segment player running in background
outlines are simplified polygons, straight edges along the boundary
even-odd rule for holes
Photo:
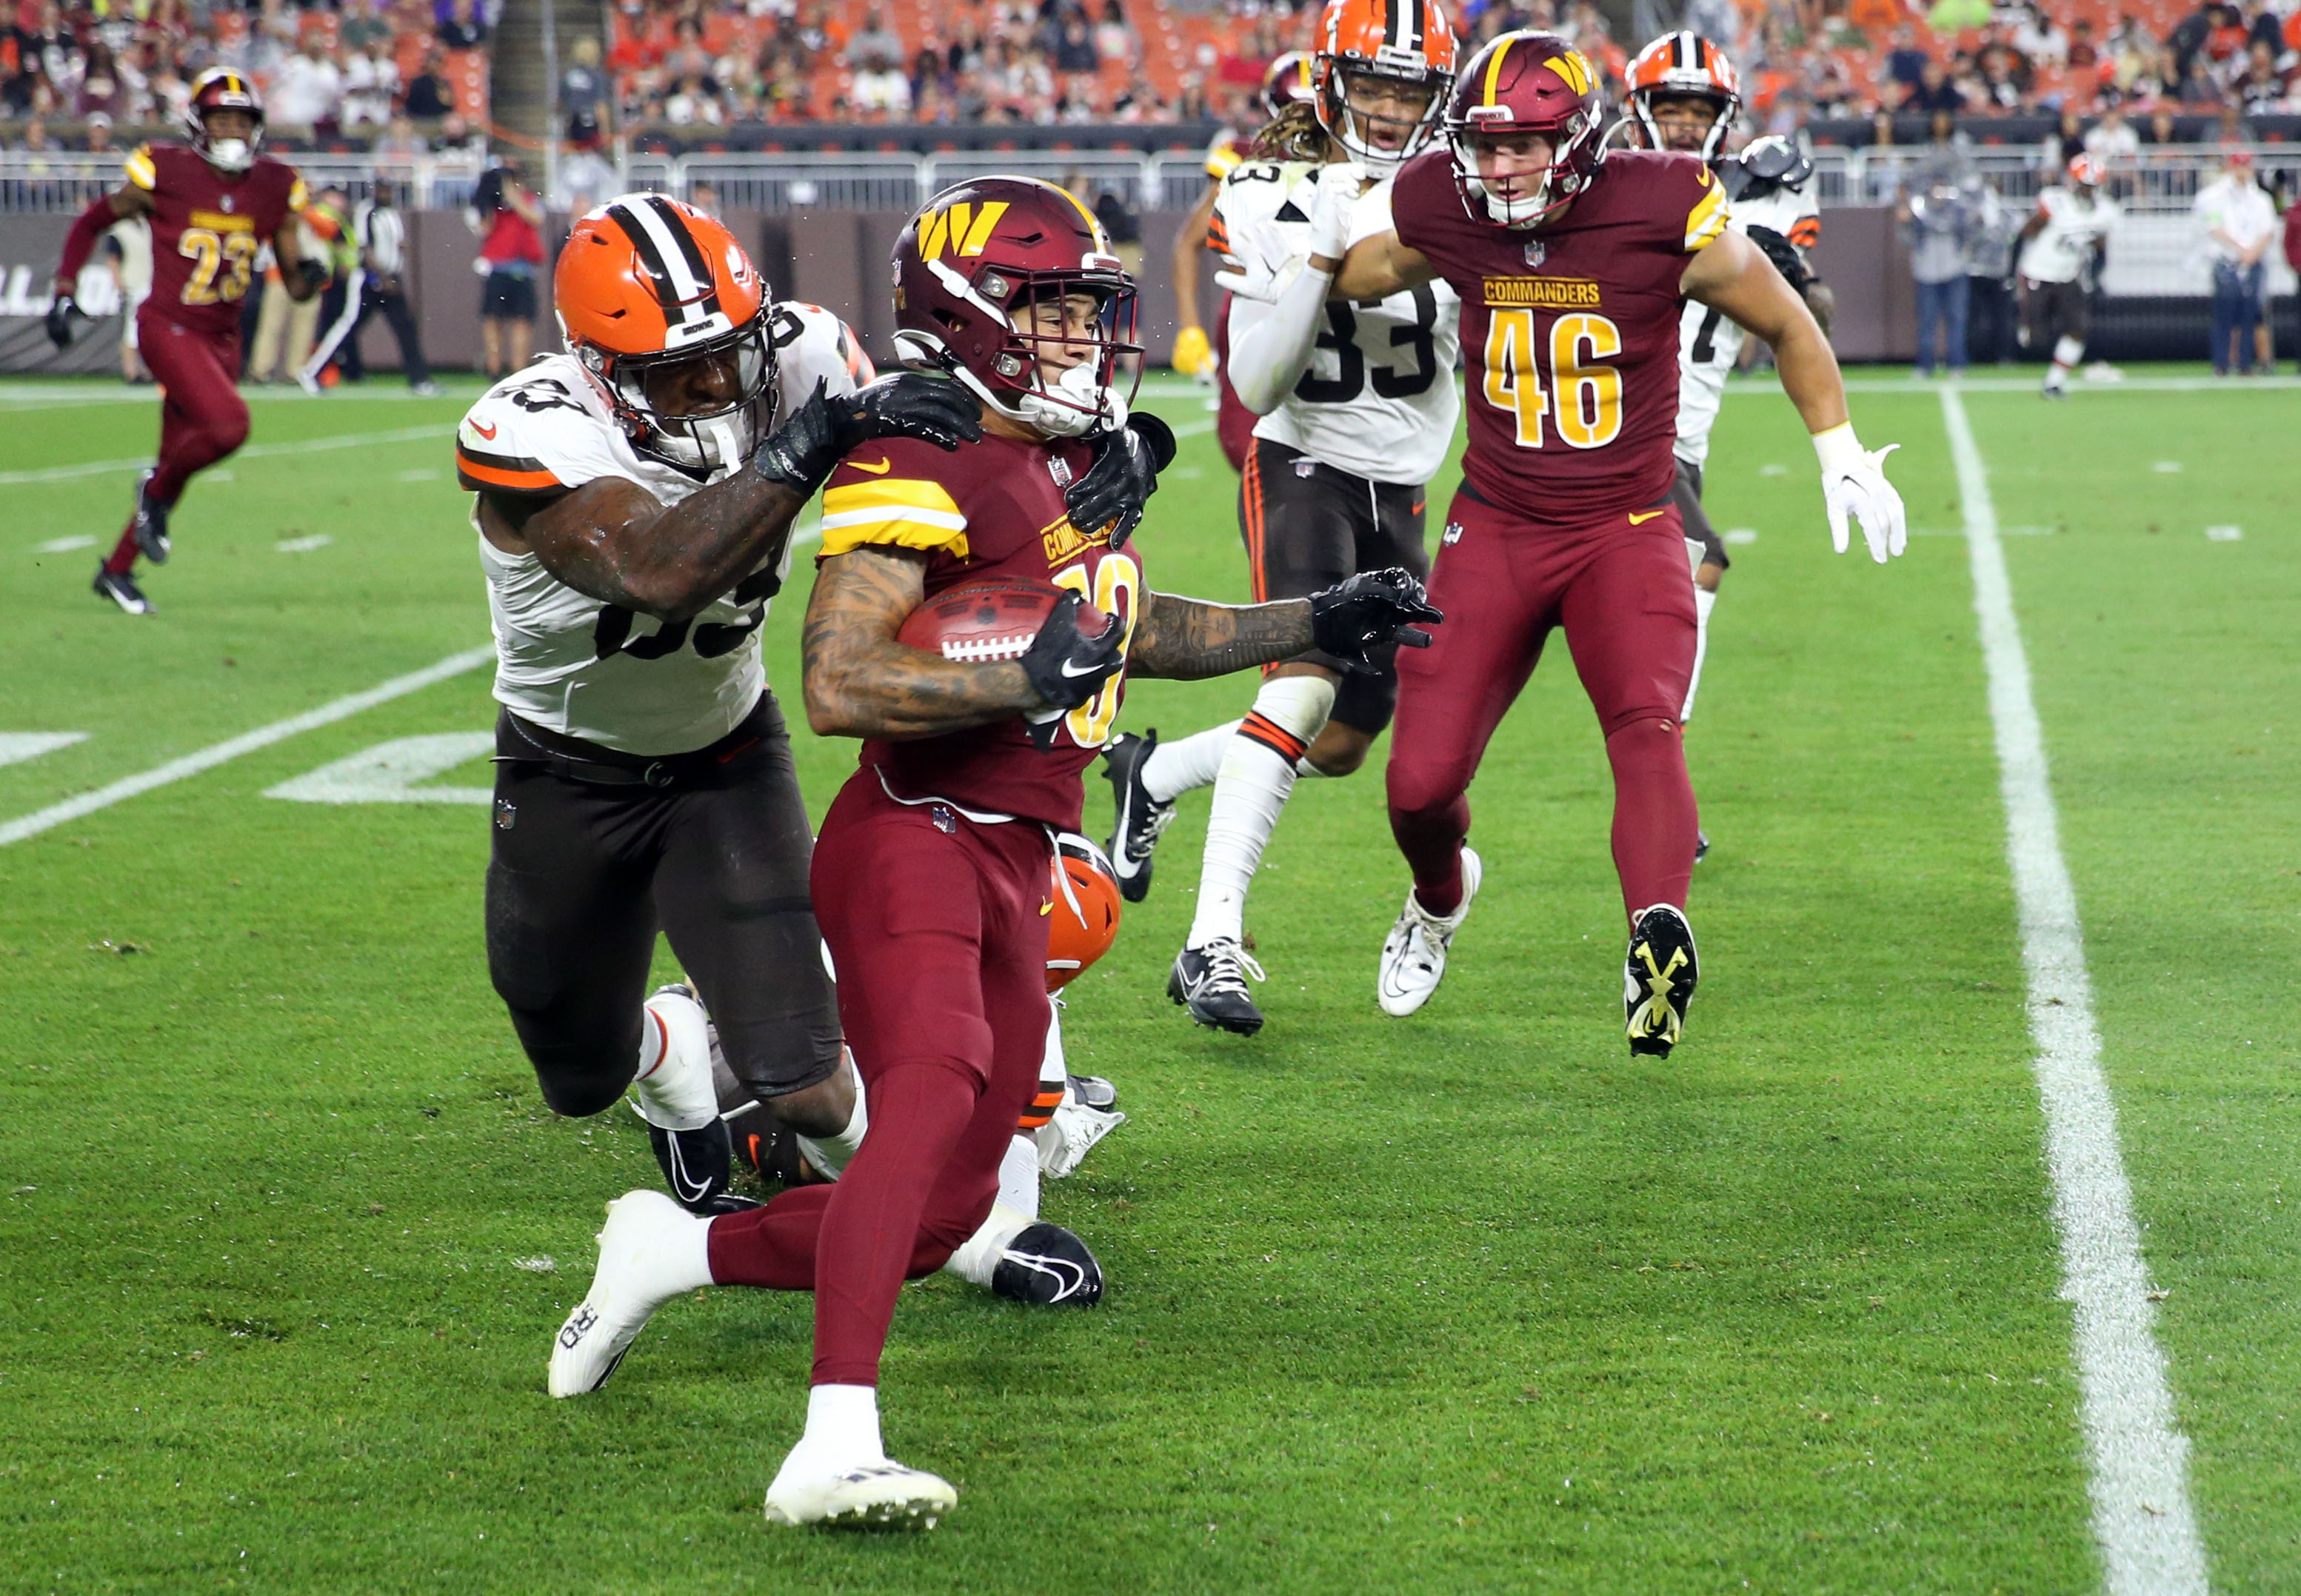
[[[132,575],[138,556],[163,564],[172,550],[168,519],[191,476],[237,451],[249,432],[249,413],[236,387],[240,363],[240,311],[259,250],[268,240],[281,263],[283,287],[297,301],[309,299],[326,281],[325,265],[304,259],[297,217],[306,203],[304,186],[292,167],[258,154],[264,130],[264,108],[252,81],[228,69],[215,67],[197,78],[186,111],[187,145],[142,145],[125,161],[126,183],[88,206],[71,224],[57,271],[46,331],[60,348],[72,339],[72,288],[98,238],[121,220],[141,215],[151,223],[152,290],[137,314],[138,353],[163,392],[160,447],[155,465],[139,479],[130,522],[95,577],[93,590],[134,615],[154,609]]]
[[[1178,330],[1170,363],[1178,372],[1212,381],[1217,390],[1217,440],[1234,471],[1243,471],[1256,416],[1242,404],[1227,373],[1227,293],[1217,305],[1215,330],[1210,336],[1199,317],[1199,259],[1202,248],[1223,254],[1222,231],[1215,209],[1226,178],[1251,152],[1251,142],[1226,127],[1211,140],[1204,163],[1209,186],[1178,229],[1170,260],[1171,280],[1176,298]],[[1308,104],[1312,96],[1309,53],[1297,50],[1280,54],[1268,67],[1261,93],[1266,112],[1275,119],[1290,104]]]
[[[1829,290],[1811,271],[1806,254],[1820,239],[1820,215],[1803,188],[1813,170],[1812,160],[1795,143],[1771,134],[1752,141],[1738,156],[1724,153],[1741,104],[1736,71],[1722,50],[1693,32],[1680,30],[1654,40],[1632,62],[1627,74],[1629,113],[1626,124],[1648,148],[1697,154],[1717,176],[1730,205],[1729,226],[1758,245],[1792,288],[1798,290],[1827,334],[1832,305]],[[1694,659],[1680,723],[1690,723],[1706,650],[1709,623],[1729,558],[1703,506],[1703,477],[1710,440],[1726,383],[1745,347],[1745,330],[1714,306],[1689,301],[1682,314],[1674,499],[1679,508],[1694,579],[1697,626]],[[1709,850],[1707,832],[1697,832],[1696,860]]]
[[[1222,184],[1212,228],[1227,265],[1228,375],[1256,422],[1238,506],[1255,598],[1307,596],[1358,571],[1395,566],[1426,575],[1425,489],[1452,445],[1460,406],[1453,372],[1459,346],[1457,296],[1443,280],[1356,305],[1327,299],[1332,273],[1305,263],[1341,258],[1351,242],[1390,225],[1386,182],[1435,133],[1453,76],[1455,38],[1435,0],[1327,0],[1312,67],[1313,99],[1284,107]],[[1193,923],[1171,969],[1167,991],[1199,1024],[1251,1036],[1264,1024],[1246,982],[1262,972],[1244,946],[1243,912],[1250,884],[1300,770],[1334,777],[1355,772],[1393,714],[1397,675],[1387,650],[1373,673],[1347,673],[1334,659],[1307,658],[1268,669],[1249,714],[1170,743],[1122,734],[1107,755],[1118,815],[1109,853],[1129,898],[1140,900],[1150,886],[1152,848],[1181,793],[1212,782],[1214,789]]]
[[[1631,932],[1626,963],[1626,1028],[1633,1052],[1665,1055],[1676,1041],[1698,976],[1694,940],[1683,913],[1699,829],[1678,720],[1691,680],[1696,623],[1679,512],[1671,497],[1678,383],[1678,332],[1684,297],[1713,306],[1774,347],[1783,383],[1814,437],[1835,546],[1847,547],[1849,514],[1858,518],[1875,560],[1901,553],[1906,536],[1900,498],[1852,432],[1835,357],[1812,315],[1753,243],[1728,229],[1727,199],[1708,166],[1689,155],[1603,149],[1598,79],[1589,63],[1557,36],[1525,31],[1501,34],[1463,67],[1446,112],[1449,145],[1410,162],[1392,191],[1394,230],[1353,246],[1335,279],[1335,297],[1362,301],[1444,277],[1461,297],[1470,420],[1464,485],[1451,507],[1433,581],[1434,600],[1450,616],[1432,648],[1400,657],[1401,697],[1387,777],[1392,826],[1414,882],[1381,956],[1376,997],[1385,1013],[1410,1015],[1430,999],[1481,880],[1464,794],[1494,729],[1526,682],[1552,628],[1563,627],[1602,731],[1616,787],[1612,841]]]
[[[2097,262],[2121,213],[2115,201],[2102,192],[2102,168],[2093,155],[2079,154],[2066,163],[2067,184],[2056,183],[2040,190],[2037,210],[2021,229],[2017,273],[2023,303],[2025,345],[2033,351],[2050,349],[2048,370],[2040,392],[2048,399],[2066,399],[2068,373],[2082,360],[2089,327],[2089,303]]]
[[[897,345],[909,363],[943,372],[983,401],[983,438],[952,455],[899,439],[849,454],[825,490],[824,540],[802,642],[809,722],[819,733],[865,738],[861,763],[824,817],[812,874],[816,908],[840,976],[840,1011],[873,1101],[871,1132],[837,1183],[787,1189],[761,1209],[703,1221],[650,1191],[613,1205],[591,1291],[565,1328],[553,1363],[607,1373],[657,1304],[710,1283],[815,1291],[816,1355],[807,1428],[766,1492],[770,1522],[930,1523],[956,1500],[945,1481],[886,1458],[875,1399],[880,1358],[901,1282],[939,1267],[991,1212],[1017,1118],[1036,1091],[1050,1020],[1045,982],[1053,833],[1078,827],[1083,779],[1119,711],[1125,671],[1197,679],[1324,649],[1356,660],[1430,613],[1405,572],[1366,574],[1309,599],[1233,608],[1153,593],[1125,535],[1156,476],[1148,439],[1125,422],[1117,373],[1132,349],[1134,287],[1090,211],[1065,191],[1027,179],[990,178],[944,191],[907,226],[895,248]],[[896,640],[904,621],[929,596],[973,578],[1001,578],[1066,589],[1020,660],[954,663]],[[1083,598],[1111,621],[1091,637],[1078,620]]]

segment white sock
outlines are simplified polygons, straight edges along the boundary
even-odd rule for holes
[[[1298,779],[1302,778],[1326,779],[1327,773],[1312,764],[1307,755],[1297,760],[1295,769]]]
[[[835,1181],[859,1148],[867,1129],[867,1112],[864,1088],[849,1053],[842,1048],[842,1065],[854,1086],[853,1107],[846,1126],[834,1135],[818,1139],[802,1135],[796,1138],[800,1149],[811,1164],[828,1177]]]
[[[987,1290],[1000,1258],[1013,1240],[1034,1222],[1032,1217],[1001,1203],[995,1202],[992,1213],[976,1233],[953,1253],[941,1268]]]
[[[668,1229],[663,1247],[652,1261],[663,1300],[716,1283],[709,1266],[708,1245],[712,1220],[690,1216],[688,1223]]]
[[[1035,1221],[1038,1216],[1040,1197],[1040,1156],[1036,1139],[1033,1133],[1018,1132],[1011,1140],[1000,1167],[998,1204]]]
[[[1254,709],[1230,738],[1215,785],[1194,919],[1185,945],[1199,948],[1218,939],[1243,940],[1244,905],[1249,886],[1296,779],[1296,766],[1326,722],[1335,697],[1336,684],[1322,676],[1282,676],[1267,679],[1257,696]]]
[[[1686,698],[1679,718],[1681,726],[1691,721],[1706,651],[1707,638],[1711,613],[1717,601],[1716,591],[1697,587],[1694,589],[1697,616],[1697,634],[1695,654]]]
[[[1142,778],[1154,802],[1170,803],[1182,793],[1213,783],[1232,736],[1242,723],[1235,720],[1172,742],[1160,742],[1143,763]]]
[[[2057,386],[2061,385],[2068,372],[2077,364],[2082,357],[2085,345],[2079,339],[2070,336],[2064,336],[2057,340],[2053,352],[2050,380]]]
[[[665,1130],[691,1131],[703,1128],[718,1116],[718,1104],[710,1060],[707,1015],[699,1003],[679,992],[662,992],[649,999],[644,1007],[638,1072],[632,1087],[641,1116],[651,1124]]]
[[[838,1469],[886,1462],[874,1386],[831,1383],[814,1385],[810,1391],[806,1430],[792,1456],[795,1461],[802,1451]]]

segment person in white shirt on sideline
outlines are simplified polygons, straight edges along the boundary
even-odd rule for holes
[[[2274,205],[2255,180],[2252,154],[2240,146],[2225,152],[2223,173],[2198,194],[2193,211],[2203,230],[2213,280],[2212,365],[2216,375],[2228,375],[2233,362],[2240,374],[2252,375],[2257,354],[2263,373],[2274,368],[2270,351],[2257,336],[2262,329],[2266,254],[2279,230]]]

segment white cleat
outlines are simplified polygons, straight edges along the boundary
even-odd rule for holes
[[[1073,1173],[1093,1146],[1127,1119],[1125,1112],[1101,1109],[1067,1099],[1053,1112],[1048,1123],[1033,1132],[1039,1156],[1041,1173],[1048,1179],[1063,1179]]]
[[[608,1204],[607,1222],[598,1235],[599,1260],[590,1289],[558,1331],[550,1353],[548,1388],[552,1398],[567,1398],[595,1391],[606,1383],[654,1311],[665,1301],[693,1287],[696,1261],[708,1248],[696,1230],[707,1230],[709,1221],[689,1214],[667,1195],[654,1190],[637,1190]]]
[[[939,1476],[886,1459],[843,1467],[814,1465],[796,1448],[770,1486],[765,1500],[766,1521],[776,1525],[932,1529],[956,1504],[957,1490]]]
[[[1482,878],[1482,861],[1474,850],[1465,845],[1461,850],[1462,900],[1450,915],[1433,915],[1422,908],[1410,888],[1401,914],[1384,944],[1378,975],[1377,1000],[1384,1012],[1396,1017],[1410,1016],[1427,1002],[1443,980],[1449,946],[1471,907]]]

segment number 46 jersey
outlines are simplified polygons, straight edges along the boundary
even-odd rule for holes
[[[634,755],[667,756],[706,747],[733,729],[766,689],[758,632],[791,560],[754,571],[689,622],[669,625],[583,593],[553,577],[534,554],[507,554],[481,535],[476,539],[487,579],[498,661],[494,697],[515,714],[547,729]],[[464,488],[514,498],[548,499],[602,477],[634,481],[667,506],[729,473],[697,477],[635,447],[584,371],[572,356],[557,354],[530,365],[492,387],[464,416],[456,439],[458,480]],[[850,330],[836,315],[815,306],[784,302],[769,311],[778,363],[779,418],[791,415],[823,380],[833,397],[850,393],[875,375]]]
[[[1363,479],[1419,486],[1435,476],[1453,439],[1460,403],[1455,384],[1460,300],[1449,284],[1441,281],[1375,302],[1329,301],[1309,367],[1288,397],[1256,424],[1254,433]],[[1247,161],[1231,170],[1218,196],[1209,242],[1234,269],[1257,263],[1283,287],[1307,261],[1310,207],[1321,168],[1309,162]],[[1389,184],[1369,188],[1353,208],[1349,243],[1390,230]],[[1235,297],[1229,315],[1233,342],[1270,312],[1266,304]]]

